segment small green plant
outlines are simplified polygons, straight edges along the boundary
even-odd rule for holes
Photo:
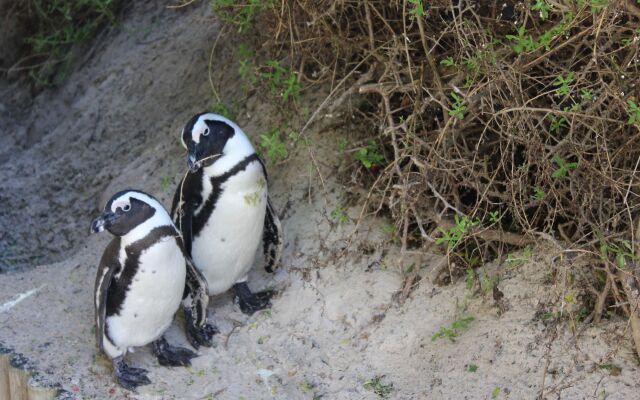
[[[290,73],[288,77],[284,83],[284,88],[282,96],[284,102],[287,102],[290,98],[295,99],[299,98],[300,86],[298,80],[295,74]]]
[[[534,190],[534,199],[539,200],[544,200],[545,196],[546,198],[546,193],[539,187],[535,187]]]
[[[531,6],[531,10],[534,11],[539,11],[540,17],[543,21],[544,20],[548,19],[549,15],[549,13],[552,9],[552,7],[547,4],[545,0],[536,0],[535,4]]]
[[[384,232],[388,234],[390,237],[392,242],[397,244],[400,243],[400,237],[398,233],[397,227],[393,224],[391,223],[386,223],[388,224],[384,224],[382,228],[383,228]]]
[[[211,111],[215,113],[223,116],[231,120],[236,120],[238,115],[237,109],[228,106],[222,102],[212,102],[210,106]]]
[[[259,147],[266,153],[266,157],[269,163],[275,163],[283,160],[287,158],[288,152],[287,148],[285,144],[280,138],[280,129],[275,128],[262,135],[261,133],[260,138]]]
[[[340,206],[338,206],[332,211],[331,215],[333,219],[337,221],[339,225],[344,225],[348,223],[350,219],[345,209]]]
[[[290,99],[297,99],[300,91],[300,86],[295,73],[280,65],[279,60],[269,60],[264,64],[267,71],[262,74],[263,79],[267,80],[272,92],[277,95],[282,96],[283,101],[286,102]]]
[[[466,251],[465,252],[462,256],[463,260],[464,260],[466,265],[472,268],[479,264],[479,259],[477,256],[470,254]]]
[[[591,12],[594,14],[597,14],[605,8],[608,4],[608,0],[589,0],[589,4],[591,8]]]
[[[451,116],[456,118],[460,120],[464,119],[464,113],[467,107],[463,105],[463,99],[454,92],[453,93],[452,91],[451,96],[454,100],[451,110],[447,113]]]
[[[495,224],[499,222],[501,218],[500,214],[501,213],[497,210],[489,212],[489,216],[490,222],[493,224]]]
[[[517,170],[519,173],[526,174],[529,172],[529,164],[527,163],[523,163],[517,167]]]
[[[314,390],[316,386],[316,385],[307,381],[303,382],[299,385],[300,390],[304,393],[308,393]]]
[[[386,399],[390,396],[394,389],[393,383],[383,383],[383,379],[386,375],[378,375],[373,378],[364,382],[363,387],[367,390],[371,391],[379,397],[377,398]]]
[[[506,35],[507,39],[515,42],[512,47],[516,54],[520,54],[524,52],[528,52],[536,50],[538,47],[536,41],[529,35],[525,35],[526,29],[524,25],[520,25],[516,30],[516,35]]]
[[[553,132],[559,133],[561,128],[567,128],[568,126],[568,120],[564,117],[555,117],[554,115],[550,114],[546,117],[550,120],[550,131]]]
[[[455,321],[448,327],[442,326],[440,330],[433,335],[432,336],[431,340],[434,341],[445,338],[450,340],[451,342],[455,342],[455,338],[464,331],[466,331],[474,318],[470,316],[461,318]]]
[[[469,231],[472,227],[479,224],[481,222],[479,220],[473,221],[466,216],[460,217],[455,214],[454,219],[455,225],[447,230],[440,228],[439,229],[443,235],[435,241],[436,245],[442,245],[446,242],[449,250],[453,249],[456,245]]]
[[[440,63],[441,65],[453,67],[457,65],[456,64],[453,58],[449,56],[441,60]]]
[[[410,3],[414,7],[409,11],[412,16],[417,17],[419,18],[424,16],[425,15],[424,6],[423,8],[422,0],[408,0],[409,5]]]
[[[599,368],[608,372],[610,375],[614,376],[618,376],[622,373],[622,368],[614,364],[608,363],[604,363],[597,366],[599,367]]]
[[[501,393],[501,389],[500,387],[496,387],[492,390],[491,397],[492,399],[496,399],[500,394]]]
[[[626,265],[627,259],[634,261],[638,261],[640,257],[636,256],[632,244],[627,240],[622,240],[620,244],[616,244],[608,242],[602,242],[600,246],[600,253],[602,260],[606,261],[609,259],[609,255],[612,254],[614,258],[616,264],[620,269],[624,269]]]
[[[301,143],[305,146],[308,147],[310,146],[312,142],[310,138],[308,136],[302,135],[298,132],[294,131],[289,131],[288,136],[291,142],[295,145]]]
[[[486,295],[492,292],[494,287],[497,285],[498,281],[498,276],[496,275],[492,276],[482,273],[481,275],[480,282],[482,289]]]
[[[261,12],[273,6],[273,0],[247,0],[245,4],[237,4],[238,2],[234,0],[211,0],[211,6],[216,15],[220,16],[224,22],[237,26],[239,34],[249,31],[251,28],[255,17]]]
[[[384,156],[380,152],[377,145],[374,141],[370,141],[366,147],[361,148],[356,151],[355,156],[356,160],[360,161],[363,166],[367,169],[369,169],[381,161],[384,160]]]
[[[574,76],[575,75],[573,71],[571,71],[565,77],[561,76],[557,76],[553,83],[553,85],[557,87],[556,92],[555,90],[557,96],[564,96],[570,93],[570,89],[569,84],[573,82]]]
[[[346,151],[347,149],[348,143],[347,139],[342,138],[338,144],[338,148],[339,154],[343,155]]]
[[[507,39],[514,42],[512,49],[518,54],[535,51],[543,47],[546,51],[550,50],[553,39],[567,31],[571,25],[574,18],[573,13],[565,13],[561,22],[543,33],[540,37],[536,39],[531,36],[526,34],[526,29],[524,25],[516,28],[516,35],[506,35]]]
[[[570,25],[574,18],[573,13],[567,13],[563,15],[563,20],[559,24],[554,26],[547,31],[544,32],[538,39],[536,45],[536,49],[542,47],[546,50],[549,51],[551,47],[551,43],[554,38],[564,33],[569,29]]]
[[[238,46],[237,53],[238,51],[239,61],[238,72],[242,81],[246,88],[251,88],[257,83],[256,68],[255,64],[253,62],[253,54],[250,48],[245,44],[243,43]]]
[[[557,164],[558,168],[552,173],[552,178],[558,178],[567,176],[568,172],[577,168],[579,163],[575,162],[564,162],[558,154],[554,154],[553,161]]]
[[[469,364],[467,370],[469,372],[475,373],[478,370],[478,366],[474,364]]]
[[[581,99],[588,102],[588,101],[592,101],[594,99],[593,90],[589,89],[583,89],[581,92]]]
[[[572,112],[576,113],[581,111],[582,109],[582,108],[581,104],[575,103],[574,103],[569,107],[570,106],[563,107],[563,111],[568,112]]]
[[[475,274],[472,268],[467,268],[466,270],[465,283],[465,287],[468,291],[472,290],[475,284]]]
[[[468,72],[472,74],[472,75],[476,75],[479,72],[480,68],[479,60],[481,59],[481,55],[475,55],[473,56],[468,58],[464,60],[464,65]]]
[[[508,268],[515,268],[519,267],[523,265],[530,260],[532,254],[532,250],[530,246],[527,246],[522,252],[520,256],[517,256],[512,253],[508,253],[506,261]]]
[[[466,89],[467,89],[471,88],[474,84],[475,83],[474,79],[468,76],[469,77],[466,77],[463,87]]]
[[[626,100],[627,106],[627,111],[629,114],[628,124],[635,125],[640,125],[640,106],[635,102],[631,99]]]
[[[262,315],[266,318],[271,318],[272,316],[272,310],[269,308],[261,311],[261,315]]]

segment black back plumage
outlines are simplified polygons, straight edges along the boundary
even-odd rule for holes
[[[103,345],[103,336],[105,332],[104,324],[106,319],[106,309],[108,292],[112,282],[114,274],[121,269],[118,255],[121,244],[121,237],[114,237],[106,248],[101,259],[96,278],[94,289],[94,298],[96,326],[95,335],[96,333],[96,341],[100,350],[104,350]]]

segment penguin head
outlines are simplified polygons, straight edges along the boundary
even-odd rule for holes
[[[213,113],[201,113],[192,117],[187,123],[181,133],[181,144],[188,150],[187,159],[189,168],[193,173],[203,167],[211,166],[219,160],[226,158],[242,158],[253,153],[253,148],[244,133],[235,123],[224,117]]]
[[[116,236],[125,236],[139,226],[151,223],[154,227],[166,224],[171,224],[171,220],[167,212],[157,200],[151,196],[143,192],[134,190],[125,190],[119,192],[112,196],[105,206],[102,215],[92,221],[91,226],[91,232],[96,233],[106,230]]]

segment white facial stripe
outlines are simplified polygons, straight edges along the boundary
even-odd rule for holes
[[[207,120],[224,122],[229,125],[237,131],[241,129],[235,124],[235,123],[225,117],[217,114],[211,113],[207,113],[200,116],[194,125],[192,129],[191,134],[192,139],[195,143],[199,143],[200,137],[208,126],[205,121]]]
[[[130,206],[130,202],[128,197],[126,200],[122,198],[119,198],[119,199],[113,202],[111,207],[111,211],[114,212],[119,208],[125,209],[123,208],[126,206]]]
[[[115,198],[111,206],[111,211],[115,212],[118,207],[123,207],[126,205],[130,205],[130,199],[134,198],[148,204],[152,207],[156,209],[163,209],[163,207],[158,201],[151,197],[142,193],[131,191],[126,192],[116,199]]]
[[[208,127],[206,123],[204,120],[205,114],[198,119],[194,125],[191,133],[192,135],[192,140],[197,144],[199,143],[200,137],[204,131]]]

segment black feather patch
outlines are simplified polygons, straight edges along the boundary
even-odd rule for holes
[[[162,237],[171,236],[178,236],[178,233],[173,226],[162,226],[153,229],[147,236],[125,247],[126,259],[121,271],[115,272],[108,290],[106,302],[106,317],[118,314],[120,311],[132,281],[139,268],[139,260],[142,252],[158,242]],[[114,276],[120,274],[116,280]],[[117,252],[115,257],[118,258]]]
[[[219,197],[222,193],[222,186],[229,178],[246,169],[248,165],[255,161],[259,161],[258,156],[254,153],[240,162],[231,169],[222,175],[210,178],[213,189],[211,194],[205,201],[204,205],[199,213],[193,216],[192,226],[191,229],[192,237],[196,237],[203,229],[214,210]],[[193,207],[194,211],[197,207]]]
[[[283,245],[283,236],[281,224],[278,216],[269,199],[268,199],[263,232],[263,250],[265,262],[265,271],[272,273],[277,269],[281,256]]]

